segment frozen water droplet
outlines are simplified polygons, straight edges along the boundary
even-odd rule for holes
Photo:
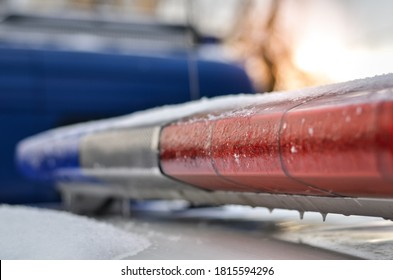
[[[286,129],[287,127],[287,123],[284,123],[283,125],[283,129]]]
[[[239,158],[240,158],[239,154],[235,153],[234,155],[235,161],[237,164],[238,165],[240,165],[240,161]]]
[[[314,131],[313,128],[308,128],[308,132],[310,136],[313,136]]]
[[[297,150],[295,146],[292,146],[290,151],[292,152],[290,153],[297,153]]]
[[[321,213],[323,221],[324,223],[326,221],[327,213]]]

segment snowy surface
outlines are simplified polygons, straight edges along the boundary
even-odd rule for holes
[[[57,211],[18,206],[0,206],[0,259],[177,259],[349,259],[363,258],[370,259],[393,259],[393,223],[379,218],[329,214],[325,223],[319,213],[306,213],[303,220],[299,220],[299,213],[295,211],[277,210],[270,213],[268,209],[243,206],[231,206],[187,209],[186,203],[177,205],[173,202],[160,202],[142,203],[138,208],[133,208],[131,216],[110,216],[99,217],[100,221]]]
[[[105,223],[63,212],[51,210],[33,208],[29,207],[0,205],[0,259],[111,259],[128,258],[144,250],[150,246],[150,241],[144,237],[135,234],[130,230],[126,232],[111,225]]]

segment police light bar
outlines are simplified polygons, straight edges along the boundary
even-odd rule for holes
[[[54,180],[64,187],[89,195],[141,199],[184,199],[196,204],[211,205],[236,204],[298,210],[302,214],[306,211],[352,215],[376,216],[393,219],[393,73],[382,76],[333,85],[288,92],[223,97],[149,110],[123,117],[62,128],[29,138],[20,143],[17,150],[17,161],[21,171],[27,176],[36,180]]]

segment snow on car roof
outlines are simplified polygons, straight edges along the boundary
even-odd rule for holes
[[[150,241],[146,238],[128,231],[126,232],[106,223],[64,212],[45,209],[41,209],[23,206],[16,206],[0,205],[0,220],[3,226],[0,229],[0,259],[117,259],[131,256],[144,250],[150,246]]]

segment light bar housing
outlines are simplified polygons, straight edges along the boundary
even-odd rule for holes
[[[23,173],[36,180],[56,180],[64,193],[91,196],[142,199],[184,199],[196,204],[212,205],[237,204],[299,210],[302,214],[306,211],[376,216],[393,219],[393,74],[382,76],[338,84],[289,92],[222,97],[149,110],[123,117],[58,129],[27,139],[20,143],[17,152],[17,161]]]

